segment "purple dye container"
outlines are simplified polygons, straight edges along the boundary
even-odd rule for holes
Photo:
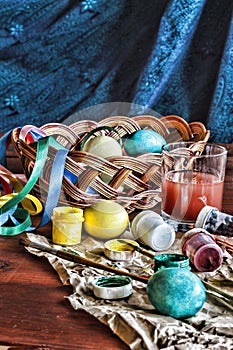
[[[201,272],[209,272],[214,271],[220,267],[223,261],[223,252],[220,247],[216,243],[213,236],[204,229],[200,228],[195,228],[186,232],[182,238],[181,243],[181,248],[183,254],[188,256],[191,262],[196,269]]]

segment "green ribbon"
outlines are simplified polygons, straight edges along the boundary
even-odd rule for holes
[[[37,149],[36,158],[33,170],[29,179],[27,183],[19,193],[11,199],[4,204],[0,209],[0,215],[3,215],[8,212],[14,207],[16,207],[25,197],[32,189],[40,176],[45,164],[48,153],[49,147],[53,147],[58,150],[62,149],[67,150],[51,136],[39,139],[37,143]],[[31,220],[30,215],[27,210],[18,207],[12,216],[13,221],[17,224],[13,227],[0,227],[0,235],[7,236],[12,236],[20,233],[24,231],[29,228],[31,224]],[[23,222],[17,223],[18,220]]]
[[[31,226],[31,220],[29,212],[24,209],[20,208],[17,208],[13,215],[11,217],[12,219],[15,218],[15,221],[13,220],[15,224],[15,226],[9,227],[5,227],[1,226],[0,229],[0,235],[5,236],[13,236],[23,232],[29,227]],[[19,223],[18,220],[23,220],[22,223]]]

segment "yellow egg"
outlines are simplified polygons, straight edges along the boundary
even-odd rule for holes
[[[128,214],[124,208],[118,203],[114,202],[110,200],[101,200],[89,207],[84,210],[84,227],[86,231],[91,235],[97,238],[104,239],[109,239],[117,237],[121,235],[126,229],[129,223],[129,219]]]
[[[115,156],[121,156],[122,154],[122,149],[119,143],[114,138],[107,136],[97,136],[92,138],[86,142],[83,148],[83,151],[90,153],[99,157],[105,158]]]

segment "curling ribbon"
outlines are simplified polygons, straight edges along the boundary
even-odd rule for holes
[[[1,195],[6,194],[12,193],[12,190],[10,185],[10,181],[9,181],[7,176],[0,174],[0,182],[2,186],[3,190],[3,194],[2,192]]]
[[[0,182],[2,185],[4,191],[2,195],[4,195],[12,193],[12,186],[14,191],[14,192],[18,193],[19,192],[23,189],[23,185],[22,184],[16,176],[7,169],[1,165],[0,166]],[[24,209],[28,210],[31,215],[37,215],[32,213],[34,213],[34,207],[30,200],[29,201],[27,197],[26,198],[22,200],[21,205],[22,205]]]
[[[52,137],[48,136],[43,138],[38,139],[37,146],[36,160],[30,177],[25,186],[21,188],[19,192],[10,197],[0,208],[0,221],[1,225],[0,230],[0,235],[9,236],[15,235],[27,230],[33,230],[37,228],[31,226],[31,221],[30,214],[32,211],[27,206],[27,210],[17,207],[20,202],[24,201],[24,206],[26,200],[32,199],[29,194],[35,184],[40,176],[45,164],[48,153],[49,146],[53,146],[57,150],[52,169],[49,188],[47,199],[43,216],[39,227],[47,223],[50,219],[52,210],[57,204],[59,197],[62,184],[62,179],[64,171],[65,161],[68,150],[65,148]],[[2,226],[2,222],[7,214],[11,219],[11,220],[16,226],[5,227]],[[16,186],[16,182],[14,178],[13,182]],[[36,206],[39,204],[36,201]],[[34,198],[33,203],[35,204]]]
[[[39,227],[41,227],[47,223],[48,223],[51,218],[53,210],[57,205],[59,199],[62,183],[62,182],[65,166],[66,157],[68,153],[68,149],[59,149],[56,154],[54,160],[51,172],[50,180],[47,198],[42,219],[39,225]]]
[[[40,213],[43,209],[43,207],[41,203],[35,196],[28,194],[27,193],[24,200],[26,199],[30,201],[30,203],[34,204],[34,206],[30,206],[30,207],[26,204],[25,206],[24,204],[24,209],[28,211],[30,215],[34,215],[34,216]],[[18,193],[13,193],[5,195],[1,197],[0,198],[0,208],[7,202],[13,198],[13,197],[18,195]],[[3,214],[3,215],[9,213],[12,209],[9,210],[9,211]],[[16,209],[16,205],[14,208]],[[28,202],[29,201],[25,202],[28,203]]]
[[[27,195],[26,195],[25,199],[30,200],[34,205],[35,207],[32,212],[30,208],[30,210],[26,210],[22,208],[17,208],[17,206],[15,206],[0,216],[0,234],[3,235],[14,235],[23,232],[26,228],[30,227],[31,223],[30,214],[32,215],[36,215],[40,213],[43,209],[41,202],[34,196],[33,196],[29,194]],[[2,206],[8,201],[12,198],[18,194],[16,193],[12,193],[1,197],[0,200],[0,207]],[[7,227],[3,227],[4,224],[9,221],[11,221],[16,226]],[[18,220],[23,220],[22,224],[21,222],[20,224]]]
[[[34,142],[39,141],[37,140],[41,138],[47,136],[45,132],[33,125],[26,125],[20,129],[19,138],[28,143]]]

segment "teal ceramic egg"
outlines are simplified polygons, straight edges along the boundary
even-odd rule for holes
[[[166,144],[166,140],[159,134],[153,130],[142,129],[135,132],[128,137],[126,139],[124,143],[124,148],[127,154],[131,156],[135,156],[140,154],[149,153],[161,153],[162,151],[162,146]]]
[[[160,312],[165,315],[168,315],[178,319],[194,316],[202,307],[205,301],[206,297],[205,287],[199,278],[189,270],[181,268],[166,268],[157,272],[149,279],[147,287],[147,295],[152,305]]]

